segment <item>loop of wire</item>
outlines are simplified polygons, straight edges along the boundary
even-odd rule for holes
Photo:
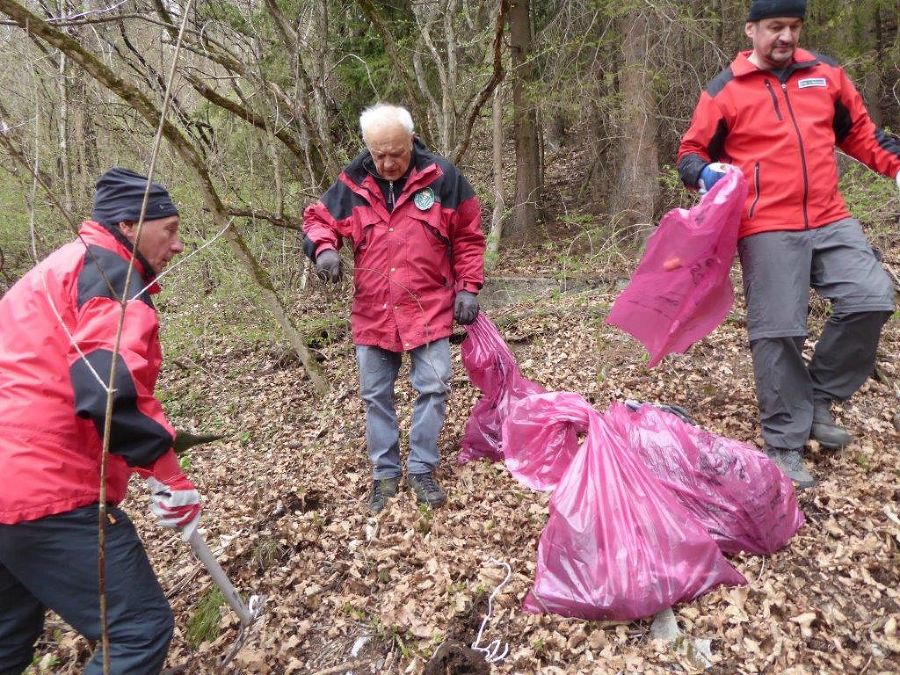
[[[488,608],[479,628],[475,641],[471,644],[470,648],[483,654],[486,662],[490,664],[502,661],[506,658],[509,653],[509,643],[503,643],[498,639],[491,642],[485,646],[481,646],[480,642],[484,631],[493,614],[493,601],[500,591],[510,580],[512,573],[511,568],[509,564],[492,558],[489,563],[495,565],[504,567],[507,573],[505,579],[497,586],[488,599]]]

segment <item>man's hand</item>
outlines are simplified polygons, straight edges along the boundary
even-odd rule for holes
[[[699,181],[699,192],[701,195],[706,194],[728,171],[736,169],[733,165],[717,162],[706,165],[701,171]]]
[[[323,252],[317,256],[315,269],[318,277],[323,281],[330,281],[337,284],[342,278],[342,265],[340,255],[334,249],[330,249]]]
[[[896,176],[896,183],[899,191],[900,189],[900,172],[899,170]]]
[[[468,325],[475,321],[479,311],[479,307],[477,297],[472,293],[465,291],[460,291],[456,294],[454,306],[454,317],[457,322],[462,325]]]
[[[183,540],[187,541],[198,525],[201,507],[199,494],[192,483],[182,472],[174,451],[169,450],[149,467],[138,469],[138,473],[144,476],[151,493],[151,511],[159,520],[163,527],[181,529]]]

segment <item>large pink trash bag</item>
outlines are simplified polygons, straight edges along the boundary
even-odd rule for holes
[[[529,394],[542,393],[544,389],[521,375],[514,357],[496,327],[484,314],[480,313],[474,322],[467,327],[467,336],[461,347],[462,362],[472,383],[482,392],[483,396],[474,406],[465,429],[458,460],[460,464],[482,457],[495,461],[503,460],[501,427],[512,403]]]
[[[648,367],[654,366],[669,353],[682,352],[717,328],[732,306],[734,297],[729,273],[736,250],[738,228],[747,190],[746,182],[740,171],[729,171],[692,209],[673,209],[663,217],[658,228],[648,239],[646,251],[629,284],[618,296],[606,321],[631,334],[645,346],[649,353]]]
[[[643,460],[649,470],[688,511],[704,526],[723,552],[733,554],[743,551],[754,554],[770,554],[784,547],[804,522],[791,481],[765,455],[752,446],[713,434],[703,429],[686,423],[675,415],[650,405],[644,405],[634,411],[619,403],[613,403],[602,417]]]
[[[528,612],[546,612],[592,620],[630,620],[650,616],[681,601],[689,601],[719,584],[743,584],[747,581],[728,562],[705,530],[673,496],[650,474],[640,458],[630,450],[581,396],[570,393],[553,393],[530,397],[514,407],[516,419],[530,419],[533,407],[546,410],[548,400],[558,413],[557,421],[547,419],[563,436],[573,422],[588,434],[552,495],[550,517],[540,540],[535,584],[522,606]],[[521,453],[541,453],[541,448],[520,446]],[[543,443],[546,437],[537,437],[534,444]]]
[[[531,396],[521,399],[510,407],[509,415],[503,425],[504,459],[506,467],[517,480],[535,490],[552,491],[564,476],[580,446],[577,433],[584,431],[584,413],[581,409],[568,406],[561,408],[557,403],[560,393],[551,393]],[[517,410],[519,405],[524,406],[521,411]]]

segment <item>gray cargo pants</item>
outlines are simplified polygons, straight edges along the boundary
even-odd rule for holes
[[[444,338],[411,350],[411,382],[418,395],[414,404],[409,440],[410,449],[407,465],[408,474],[418,474],[433,471],[439,463],[438,442],[446,411],[446,401],[449,394],[452,368],[448,338]],[[394,403],[394,386],[401,365],[402,353],[388,351],[378,347],[358,345],[356,349],[360,376],[360,394],[366,405],[366,435],[369,457],[373,466],[375,480],[400,476],[399,428]]]
[[[845,219],[820,228],[800,231],[766,232],[743,238],[738,245],[747,304],[747,323],[764,441],[769,445],[782,448],[801,448],[808,439],[812,422],[814,401],[846,400],[861,386],[872,372],[882,327],[894,310],[894,292],[891,281],[874,255],[857,220]],[[833,313],[826,323],[809,365],[804,362],[802,351],[807,331],[807,319],[810,287],[831,301]]]

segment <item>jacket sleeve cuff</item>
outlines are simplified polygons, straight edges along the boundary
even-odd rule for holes
[[[697,189],[699,186],[699,179],[702,171],[709,161],[696,154],[688,154],[682,158],[677,167],[681,180],[686,187]]]
[[[169,479],[183,474],[181,467],[174,449],[169,449],[150,464],[143,467],[135,467],[135,472],[144,478],[152,476],[165,483]]]
[[[458,280],[455,284],[455,292],[465,291],[477,295],[481,289],[481,285],[470,281],[462,280]]]

